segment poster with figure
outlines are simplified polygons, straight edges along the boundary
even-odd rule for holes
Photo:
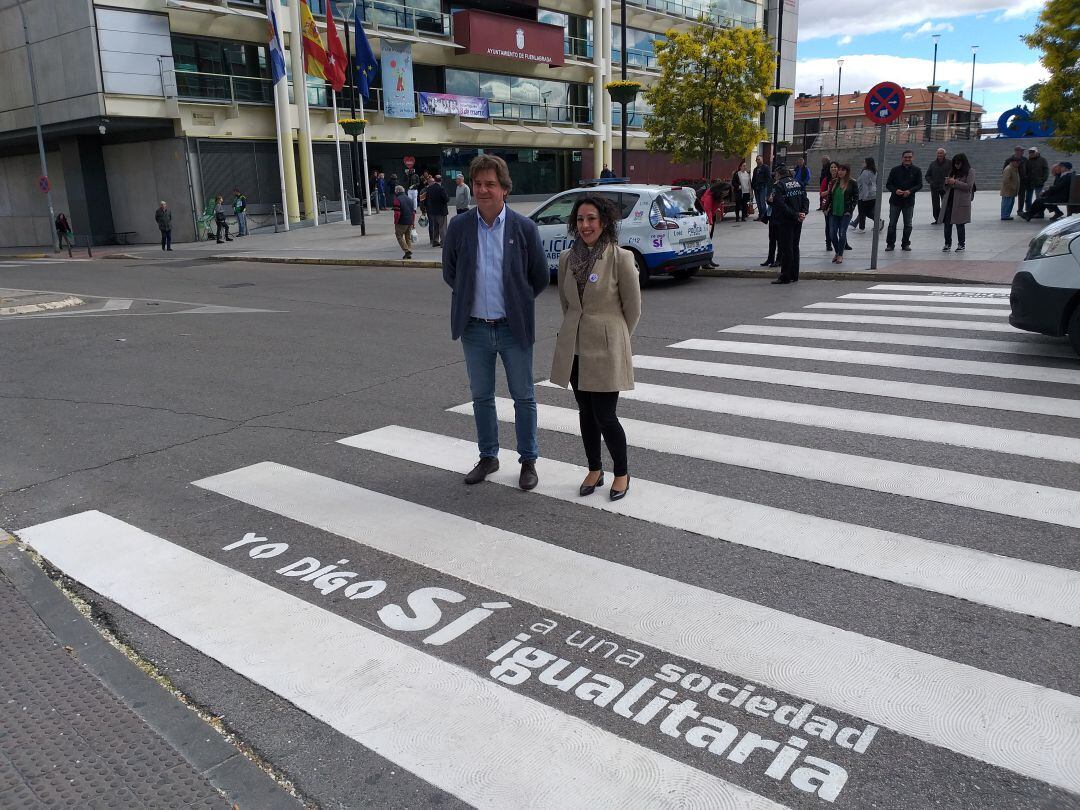
[[[411,44],[384,41],[381,50],[381,64],[383,80],[383,101],[384,113],[387,117],[412,119],[416,117],[416,110],[413,86],[413,59]]]

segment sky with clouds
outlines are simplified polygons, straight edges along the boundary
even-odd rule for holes
[[[986,122],[994,122],[1003,111],[1022,103],[1023,89],[1048,77],[1039,60],[1039,52],[1030,49],[1019,37],[1033,30],[1046,0],[908,0],[904,3],[840,2],[833,0],[800,0],[799,11],[798,61],[796,91],[817,94],[823,80],[826,93],[836,92],[838,73],[837,58],[844,60],[841,82],[842,92],[865,91],[880,81],[891,80],[912,88],[930,85],[933,68],[933,34],[938,34],[937,84],[945,89],[970,95],[973,45],[979,45],[975,66],[975,102],[986,108]]]

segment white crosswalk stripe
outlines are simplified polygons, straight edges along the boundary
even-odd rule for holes
[[[951,359],[918,355],[908,355],[810,347],[791,345],[703,339],[691,339],[672,344],[671,348],[723,353],[745,354],[775,357],[938,372],[999,378],[1080,385],[1080,360],[1075,362],[1075,369]]]
[[[1072,360],[1077,357],[1070,347],[1063,345],[1049,345],[1025,342],[947,337],[889,332],[876,332],[754,325],[740,325],[720,330],[721,334],[742,334],[777,337],[802,338],[834,342],[841,341],[882,345],[918,346],[935,348],[1063,358]]]
[[[1029,341],[1039,343],[1061,343],[1060,339],[1048,338],[1031,334],[1005,323],[984,321],[975,321],[923,318],[917,318],[808,312],[785,312],[766,316],[765,320],[780,320],[814,322],[916,327],[981,332],[997,332],[1015,335],[1030,335]]]
[[[1005,808],[1009,780],[1030,779],[1055,802],[1061,791],[1080,799],[1080,696],[1069,693],[1068,663],[1049,675],[994,658],[995,645],[1037,644],[1046,622],[1055,634],[1080,628],[1080,571],[1069,569],[1067,541],[1080,526],[1080,437],[1072,420],[1080,418],[1080,363],[1062,341],[1023,333],[1007,324],[1008,287],[876,284],[870,290],[719,330],[728,340],[689,336],[668,349],[740,355],[741,365],[682,357],[634,356],[638,379],[620,418],[635,460],[689,459],[729,481],[754,469],[750,482],[779,481],[747,500],[635,473],[628,498],[579,497],[583,458],[540,457],[536,490],[519,492],[517,452],[500,450],[501,468],[481,486],[441,490],[476,462],[476,440],[389,424],[320,447],[295,466],[263,461],[193,481],[207,499],[226,498],[250,520],[251,509],[301,525],[306,549],[330,542],[358,547],[342,556],[387,555],[429,577],[446,576],[588,628],[745,685],[743,701],[756,685],[855,719],[833,741],[902,735],[904,744],[872,753],[924,765],[947,755],[960,785],[980,785],[950,806],[982,810],[983,794]],[[100,512],[84,512],[17,532],[20,538],[73,578],[438,789],[480,808],[778,808],[832,798],[770,766],[771,781],[672,754],[641,731],[676,692],[662,689],[651,715],[619,691],[634,733],[561,702],[587,699],[544,676],[549,692],[520,690],[485,664],[508,636],[485,635],[478,668],[446,654],[431,637],[405,637],[342,616],[343,602],[307,600]],[[818,605],[806,616],[765,588],[724,594],[712,578],[650,561],[649,526],[683,540],[660,552],[749,559],[771,577],[813,567],[813,578],[844,583],[847,613]],[[542,451],[545,431],[577,436],[581,428],[569,394],[544,381],[535,389]],[[958,642],[938,646],[894,628],[890,616],[935,616]],[[443,492],[427,505],[375,491],[403,480],[388,459]],[[1001,537],[1018,520],[1056,540],[1043,557],[1030,541],[1010,546]],[[850,364],[848,376],[753,364],[762,358]],[[971,617],[985,615],[1017,637],[965,640]],[[474,495],[498,486],[498,527],[476,520]],[[838,806],[907,806],[892,784]],[[602,531],[583,547],[549,526],[581,519]],[[472,402],[439,416],[471,438]],[[996,352],[1005,362],[940,356],[948,352]],[[515,423],[513,401],[496,397],[497,419]],[[943,519],[891,521],[885,508]],[[901,368],[912,381],[857,376]],[[765,749],[802,756],[794,737]],[[665,721],[657,739],[679,738],[679,724]],[[859,325],[843,328],[780,325],[776,321]],[[737,428],[716,431],[717,415],[739,419]],[[903,354],[861,350],[869,344],[906,348]],[[200,534],[218,511],[197,514]],[[788,343],[750,342],[744,336],[790,339]],[[990,390],[1016,380],[1022,393]],[[839,394],[814,405],[808,392]],[[859,610],[884,621],[858,625]],[[516,612],[506,626],[531,629]],[[940,420],[928,405],[952,406]],[[644,680],[662,679],[651,661]],[[710,430],[681,426],[709,420]],[[773,491],[797,495],[779,503]],[[974,388],[967,376],[991,380]]]
[[[923,384],[780,369],[709,362],[677,358],[634,355],[634,368],[656,370],[718,378],[755,381],[781,385],[861,394],[907,400],[931,402],[1037,414],[1080,418],[1080,400]]]

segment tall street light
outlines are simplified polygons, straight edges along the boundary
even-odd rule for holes
[[[622,81],[627,81],[627,69],[628,65],[627,50],[626,0],[620,0],[620,40],[621,72],[620,76]],[[627,143],[627,125],[626,106],[624,102],[621,106],[621,177],[628,178]]]
[[[936,65],[940,35],[933,35],[932,37],[934,44],[932,81],[927,89],[930,91],[930,107],[926,129],[926,139],[928,142],[932,140],[932,134],[935,94],[939,88],[936,84]]]
[[[784,2],[778,2],[777,7],[776,65],[774,88],[781,88],[782,44],[784,13]],[[772,161],[775,165],[777,159],[780,107],[775,105],[774,112],[772,154]],[[786,105],[785,107],[785,122],[786,120]]]
[[[52,243],[57,252],[60,248],[59,237],[55,227],[55,215],[50,186],[48,180],[48,172],[43,137],[40,107],[37,90],[34,65],[31,49],[31,42],[26,18],[22,5],[22,0],[16,0],[23,28],[33,106],[40,165],[44,186],[50,219],[49,228],[52,233]]]
[[[972,47],[972,72],[971,87],[969,101],[969,116],[967,124],[966,138],[970,141],[971,131],[971,126],[973,111],[974,83],[975,77],[975,64],[976,56],[979,46],[974,44]]]
[[[823,146],[824,142],[822,136],[823,99],[824,78],[819,80],[819,113],[817,123],[817,132],[815,141],[815,145],[819,144]],[[808,159],[807,149],[804,143],[804,154]]]
[[[840,124],[841,90],[842,67],[844,61],[842,58],[837,60],[838,68],[837,105],[835,131],[835,146],[838,147]]]

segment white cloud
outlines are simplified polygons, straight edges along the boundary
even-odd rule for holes
[[[802,0],[799,9],[799,41],[806,41],[821,38],[833,38],[841,31],[855,30],[861,35],[908,29],[936,19],[947,19],[1000,11],[1003,18],[1019,17],[1042,8],[1047,0],[952,0],[946,5],[937,0],[910,0],[904,3],[877,4],[873,3],[838,3],[833,0]]]
[[[902,36],[903,41],[943,32],[951,32],[955,30],[951,23],[941,23],[935,24],[929,21],[927,21],[913,31],[905,32]]]
[[[930,84],[933,64],[931,59],[874,54],[849,55],[843,56],[842,92],[849,93],[855,90],[866,91],[882,80],[897,81],[907,87],[924,87]],[[1047,79],[1049,74],[1039,62],[1026,63],[1014,62],[976,62],[975,84],[977,93],[1015,93],[1019,104],[1020,93],[1030,85]],[[798,60],[796,74],[796,92],[818,94],[820,80],[824,79],[825,93],[836,92],[837,66],[835,58]],[[937,83],[944,89],[954,92],[964,91],[966,97],[970,89],[971,73],[971,61],[939,60],[937,64]]]
[[[850,35],[845,35],[838,40],[837,43],[838,46],[844,46],[849,44],[853,41],[853,37]]]

